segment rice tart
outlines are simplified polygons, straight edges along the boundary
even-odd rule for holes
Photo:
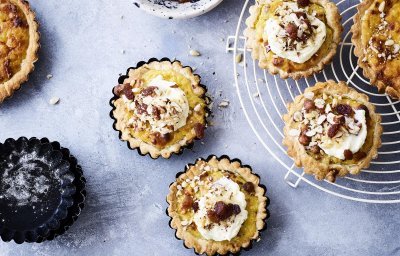
[[[34,63],[38,60],[37,52],[39,48],[39,38],[38,25],[35,19],[35,13],[31,10],[27,1],[21,0],[0,0],[0,87],[0,103],[12,95],[14,91],[18,90],[23,82],[27,81],[29,73],[34,69]]]
[[[341,35],[343,28],[340,22],[341,18],[337,6],[333,3],[325,0],[257,0],[254,5],[250,7],[250,16],[246,21],[247,27],[244,32],[246,39],[246,47],[251,50],[253,59],[259,60],[259,66],[272,74],[278,74],[284,79],[290,77],[294,79],[298,79],[309,76],[322,70],[325,65],[331,62],[336,52],[337,47],[341,40]]]
[[[364,168],[368,167],[372,159],[376,158],[378,154],[378,149],[381,145],[381,137],[382,133],[381,118],[375,111],[375,107],[369,102],[369,98],[365,94],[359,93],[342,82],[337,83],[331,80],[323,83],[318,83],[314,86],[307,88],[303,94],[296,97],[293,103],[288,104],[288,113],[282,117],[285,123],[283,144],[288,147],[287,154],[294,159],[296,166],[303,167],[306,174],[313,174],[317,180],[326,179],[334,183],[337,176],[344,176],[348,174],[357,174]]]
[[[259,240],[260,232],[266,228],[266,219],[270,216],[267,207],[270,201],[265,195],[266,189],[260,182],[259,177],[252,173],[250,166],[243,166],[239,160],[235,159],[231,160],[226,156],[219,158],[210,155],[207,160],[198,159],[194,165],[187,165],[185,172],[178,173],[176,181],[170,185],[170,191],[167,197],[168,206],[167,213],[171,218],[170,227],[176,230],[176,238],[183,240],[186,248],[192,248],[198,254],[216,255],[214,254],[224,255],[230,253],[238,253],[243,249],[249,249],[253,241]]]
[[[355,46],[354,52],[358,59],[358,64],[363,70],[363,75],[369,79],[371,84],[377,87],[379,91],[384,92],[393,98],[400,99],[400,24],[399,20],[400,8],[400,1],[394,0],[366,0],[357,5],[358,12],[354,17],[354,24],[352,27],[352,41]]]
[[[137,67],[128,69],[126,76],[120,77],[119,84],[113,90],[115,97],[110,101],[113,108],[111,115],[115,120],[114,128],[119,131],[121,140],[127,141],[130,148],[137,149],[141,155],[149,154],[153,158],[163,157],[168,158],[174,153],[181,153],[184,147],[191,147],[195,139],[202,139],[207,125],[207,117],[209,113],[209,99],[206,95],[206,87],[200,84],[200,77],[193,74],[193,70],[189,67],[185,67],[178,61],[172,61],[165,58],[161,60],[151,59],[147,62],[140,62]]]

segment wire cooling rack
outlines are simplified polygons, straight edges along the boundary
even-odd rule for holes
[[[245,0],[239,19],[235,35],[228,37],[226,48],[227,52],[233,52],[233,61],[234,77],[239,100],[245,115],[252,129],[259,140],[273,158],[280,163],[285,172],[284,179],[291,187],[296,188],[303,182],[329,194],[350,200],[371,203],[400,203],[400,110],[400,101],[392,100],[389,96],[380,93],[370,85],[367,79],[363,77],[361,68],[357,64],[357,58],[353,53],[354,47],[351,42],[351,34],[350,30],[353,23],[353,17],[356,13],[359,1],[351,0],[335,1],[341,12],[344,29],[342,41],[338,48],[336,56],[331,65],[325,67],[324,71],[310,78],[297,81],[289,79],[284,81],[277,76],[273,76],[258,67],[258,62],[253,60],[250,53],[245,47],[246,39],[242,36],[245,28],[245,21],[249,14],[248,10],[255,0]],[[334,184],[326,180],[322,181],[316,181],[313,176],[306,175],[301,168],[296,168],[293,161],[286,153],[286,149],[282,145],[284,123],[281,116],[287,112],[286,103],[292,101],[295,97],[303,92],[306,87],[312,86],[319,81],[324,81],[331,79],[338,81],[345,81],[360,92],[367,94],[371,102],[376,106],[377,112],[381,114],[384,131],[382,138],[382,146],[379,151],[379,157],[372,162],[370,167],[359,175],[338,178]],[[237,63],[236,56],[242,52],[243,56],[242,63]]]

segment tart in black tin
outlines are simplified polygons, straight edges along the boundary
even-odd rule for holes
[[[177,60],[172,61],[166,58],[160,60],[153,58],[146,62],[139,62],[136,66],[128,69],[126,75],[120,76],[118,83],[113,89],[114,97],[110,100],[110,104],[113,108],[109,115],[114,121],[113,128],[119,132],[120,140],[127,141],[129,149],[137,149],[140,155],[148,154],[154,159],[159,157],[170,158],[172,154],[181,154],[184,148],[192,148],[194,141],[204,137],[204,132],[207,127],[207,118],[210,112],[209,108],[210,100],[206,95],[207,90],[205,86],[200,83],[200,76],[194,74],[192,68],[183,65]]]
[[[212,155],[205,159],[199,158],[196,163],[187,165],[184,172],[177,174],[175,182],[170,185],[170,192],[167,198],[168,205],[167,214],[170,218],[170,227],[176,230],[175,237],[184,241],[185,248],[193,248],[196,254],[217,255],[240,254],[241,250],[249,250],[252,246],[253,241],[258,241],[262,231],[266,230],[266,221],[270,215],[268,210],[269,200],[265,194],[267,189],[260,182],[259,176],[253,173],[251,167],[247,165],[243,165],[239,159],[231,159],[227,156],[216,157]]]

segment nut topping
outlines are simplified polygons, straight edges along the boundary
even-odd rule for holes
[[[170,133],[164,134],[158,133],[160,132],[156,132],[152,134],[151,133],[151,138],[152,144],[160,146],[164,146],[172,139],[172,135]]]
[[[182,209],[185,211],[192,208],[194,202],[192,196],[188,195],[185,195],[185,196],[182,202]]]
[[[296,25],[292,23],[289,23],[286,27],[285,29],[287,34],[290,39],[294,40],[298,37],[297,36],[298,29]]]
[[[353,114],[354,113],[350,105],[344,104],[338,104],[336,107],[336,111],[340,114],[342,115],[349,116]]]
[[[200,123],[196,123],[194,126],[194,130],[197,138],[201,139],[204,138],[205,127],[204,125]]]
[[[297,5],[298,3],[299,7],[305,7],[309,5],[310,4],[310,0],[297,0]]]
[[[304,102],[304,109],[308,112],[309,112],[315,109],[315,105],[314,101],[307,99]]]
[[[255,191],[254,184],[251,182],[247,182],[243,185],[243,189],[250,194],[253,194]]]
[[[210,220],[215,223],[218,223],[227,219],[234,215],[235,215],[239,214],[241,210],[240,209],[239,205],[230,204],[226,204],[222,201],[218,201],[214,206],[214,209],[207,212],[207,215]]]
[[[339,124],[334,124],[330,126],[328,130],[327,135],[330,137],[328,138],[332,138],[336,136],[339,130],[341,125]]]
[[[350,160],[353,159],[353,155],[352,151],[348,150],[344,150],[344,155],[346,160]]]
[[[308,146],[311,141],[311,138],[305,135],[306,134],[301,134],[299,137],[299,141],[302,145],[307,146]]]

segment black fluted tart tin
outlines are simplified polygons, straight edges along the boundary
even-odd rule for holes
[[[123,84],[124,80],[129,77],[130,70],[134,70],[139,68],[154,61],[159,62],[167,61],[172,63],[176,61],[183,63],[178,60],[174,59],[175,60],[170,60],[169,58],[165,57],[160,59],[155,58],[151,58],[147,61],[141,61],[137,63],[135,67],[129,67],[127,70],[125,75],[120,75],[118,79],[118,84]],[[113,129],[119,133],[119,138],[122,142],[122,132],[116,129],[116,125],[117,121],[113,113],[116,108],[113,103],[121,97],[116,94],[113,86],[112,91],[113,97],[110,99],[109,104],[112,108],[109,115],[113,121]],[[205,109],[206,113],[206,117],[205,130],[208,126],[208,118],[211,114],[210,103],[211,105],[211,98],[207,94],[208,91],[206,86],[200,83],[199,85],[205,90],[204,97],[205,101],[207,105]],[[196,141],[201,139],[195,138],[193,142],[189,143],[186,145],[181,147],[178,153],[171,154],[169,158],[173,155],[182,155],[184,150],[186,149],[190,150],[193,149],[195,139]],[[129,141],[126,141],[127,145],[130,150],[136,150],[140,156],[144,156],[149,155],[153,159],[157,159],[161,156],[154,158],[149,153],[143,154],[139,147],[133,149],[130,145]],[[192,74],[194,74],[193,68],[189,66],[183,66],[183,68],[190,68]],[[201,76],[197,74],[195,75],[199,77],[201,82]]]
[[[81,209],[84,199],[82,193],[86,184],[75,158],[70,155],[68,150],[61,148],[59,142],[50,142],[47,138],[39,139],[22,137],[16,140],[8,138],[4,143],[0,143],[0,236],[3,241],[8,242],[13,240],[19,244],[26,242],[32,243],[52,239],[59,234],[63,233],[74,222],[66,221],[77,216],[76,207]]]
[[[197,158],[196,161],[202,161],[209,162],[214,156],[219,162],[223,159],[227,159],[231,162],[239,162],[242,168],[249,168],[252,174],[256,176],[261,180],[260,176],[258,174],[254,173],[252,167],[249,165],[243,165],[241,160],[236,158],[232,159],[228,155],[223,155],[219,157],[215,155],[209,155],[206,159],[202,158]],[[268,196],[266,196],[267,190],[266,186],[262,184],[257,185],[264,190],[263,196],[266,197],[266,216],[263,221],[264,221],[264,226],[259,232],[259,236],[260,238],[267,228],[267,221],[270,217],[270,211],[267,209],[270,204],[270,200]],[[167,200],[166,202],[168,206],[165,212],[168,218],[170,218],[169,225],[170,229],[174,230],[174,234],[175,238],[179,241],[183,241],[183,246],[187,249],[192,249],[195,255],[202,255],[197,253],[194,248],[190,248],[185,245],[185,242],[176,236],[177,230],[171,227],[171,223],[173,218],[169,216],[168,211],[169,204]],[[238,252],[234,253],[228,253],[223,255],[240,256],[242,251],[248,251],[252,249],[253,243],[257,241],[256,239],[252,239],[247,247],[242,247]],[[195,163],[190,163],[185,166],[185,170],[177,173],[175,177],[175,181],[170,183],[169,188],[170,188],[180,176],[185,173],[193,166],[195,166]],[[223,256],[220,254],[216,254],[213,256]]]

